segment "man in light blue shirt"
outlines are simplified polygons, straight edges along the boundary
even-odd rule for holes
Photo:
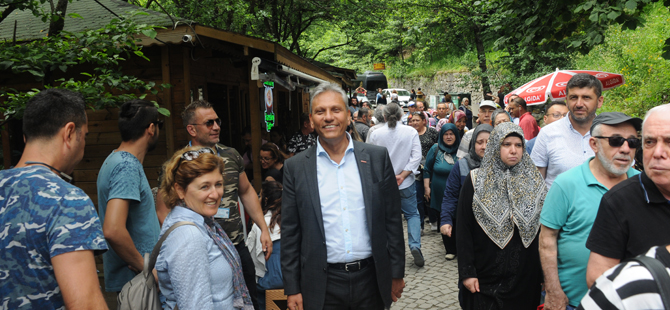
[[[138,273],[142,271],[144,264],[143,254],[151,252],[158,239],[160,228],[153,195],[142,165],[145,155],[156,147],[163,121],[159,119],[159,114],[153,103],[142,100],[133,100],[122,104],[119,113],[119,128],[122,140],[121,145],[108,156],[100,169],[97,180],[98,207],[104,235],[110,247],[109,251],[103,254],[106,291],[117,292]]]
[[[640,173],[632,168],[636,148],[640,146],[640,141],[637,137],[637,132],[641,126],[641,119],[631,118],[620,112],[605,112],[595,117],[591,130],[590,145],[596,155],[581,165],[567,171],[556,178],[546,197],[541,215],[540,254],[545,280],[546,296],[544,309],[571,309],[577,306],[587,292],[586,273],[590,252],[586,247],[586,242],[597,214],[601,199],[608,190],[620,182]]]
[[[392,103],[385,108],[384,113],[386,124],[370,134],[368,143],[382,146],[387,148],[392,162],[397,182],[400,192],[402,209],[408,224],[408,244],[416,265],[421,268],[424,265],[425,261],[421,251],[421,219],[417,208],[416,191],[414,184],[415,180],[414,175],[418,173],[419,164],[422,158],[421,147],[417,131],[413,128],[399,123],[399,121],[402,116],[402,110],[399,105]]]
[[[589,132],[597,110],[603,105],[602,88],[602,83],[591,74],[581,73],[573,76],[568,82],[566,100],[569,112],[569,116],[544,127],[537,136],[532,152],[531,158],[544,177],[548,188],[550,188],[555,178],[562,173],[581,164],[595,155],[589,143],[591,136]]]
[[[355,141],[345,131],[350,122],[344,91],[337,84],[321,84],[311,92],[310,120],[318,135],[317,144],[285,161],[282,200],[282,250],[281,261],[285,292],[289,309],[387,309],[400,297],[404,284],[404,243],[400,209],[400,197],[392,164],[387,149]]]

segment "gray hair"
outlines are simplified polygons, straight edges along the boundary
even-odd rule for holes
[[[389,103],[386,107],[383,112],[384,118],[385,119],[387,123],[389,128],[395,128],[397,124],[397,122],[401,119],[403,115],[403,111],[402,109],[398,104],[394,103]]]
[[[665,115],[666,115],[670,114],[670,103],[666,103],[655,107],[649,110],[645,115],[642,125],[642,134],[644,138],[644,131],[645,125],[648,119],[654,114],[661,112]]]
[[[591,134],[592,137],[601,136],[602,134],[602,125],[604,124],[600,123],[602,124],[597,124],[594,126],[593,127],[590,134]]]
[[[320,84],[310,92],[310,114],[312,111],[314,98],[324,93],[329,91],[337,93],[342,96],[342,101],[345,107],[347,107],[348,98],[344,90],[338,84],[332,83],[324,83]]]
[[[373,116],[376,120],[376,123],[374,124],[381,124],[386,122],[384,118],[383,112],[384,110],[384,105],[378,105],[375,109],[373,115]]]
[[[511,123],[512,120],[511,115],[506,111],[503,109],[496,109],[492,114],[491,121],[493,125],[495,125],[495,121],[497,116],[501,114],[507,115],[508,118]]]

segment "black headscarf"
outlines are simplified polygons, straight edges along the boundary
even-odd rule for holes
[[[470,143],[468,151],[468,154],[463,157],[467,162],[470,169],[471,170],[475,169],[480,167],[482,157],[481,159],[476,153],[475,150],[476,141],[478,136],[481,132],[490,132],[494,129],[491,125],[485,124],[477,126],[474,130]]]

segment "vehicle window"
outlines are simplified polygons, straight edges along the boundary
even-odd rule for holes
[[[401,96],[410,96],[410,92],[406,90],[397,90],[398,95]]]

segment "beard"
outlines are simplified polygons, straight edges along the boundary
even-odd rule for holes
[[[600,144],[598,144],[598,151],[596,155],[597,158],[605,169],[607,171],[617,176],[622,175],[627,172],[633,163],[633,156],[631,155],[616,154],[612,159],[607,158]],[[614,159],[629,159],[629,164],[624,167],[621,167],[614,164]]]
[[[158,141],[158,135],[157,133],[154,137],[154,139],[150,141],[147,148],[147,152],[151,152],[152,151],[157,147]]]

